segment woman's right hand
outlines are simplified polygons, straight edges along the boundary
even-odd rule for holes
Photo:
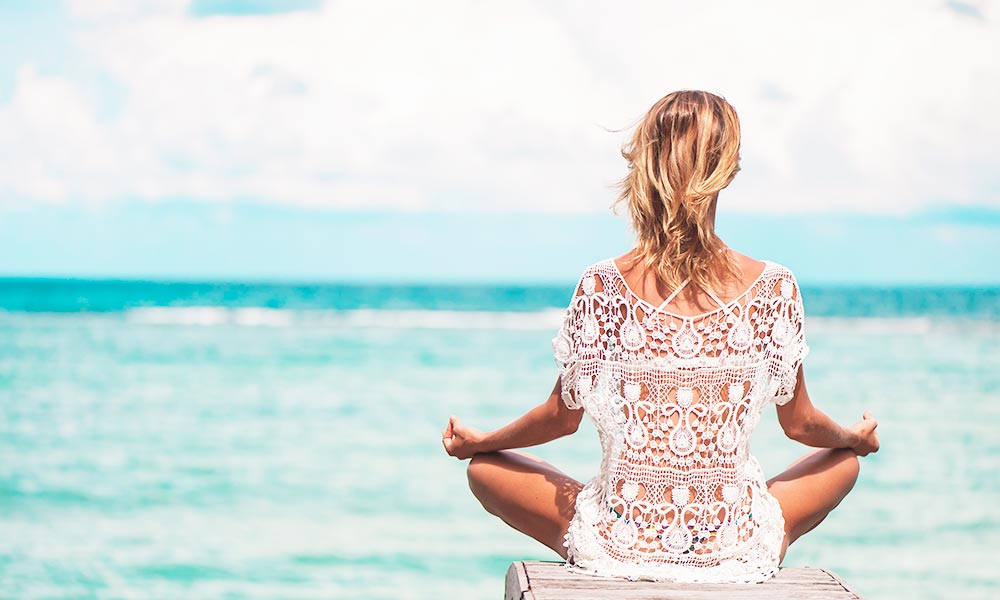
[[[471,458],[474,454],[480,451],[480,442],[484,434],[477,429],[462,425],[457,416],[451,416],[448,424],[442,434],[442,443],[447,453],[459,459]]]
[[[870,453],[879,451],[879,442],[876,431],[877,423],[870,411],[865,411],[863,415],[863,419],[851,427],[850,430],[856,437],[858,441],[852,448],[859,456],[866,456]]]

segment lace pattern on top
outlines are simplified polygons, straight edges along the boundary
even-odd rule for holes
[[[806,355],[803,306],[795,278],[789,269],[770,261],[749,289],[731,302],[699,316],[680,316],[650,304],[632,292],[612,259],[590,266],[583,274],[552,347],[561,375],[563,401],[570,409],[584,409],[596,427],[602,447],[601,471],[580,492],[566,539],[568,569],[598,575],[657,580],[721,582],[762,582],[777,571],[785,524],[778,503],[768,491],[760,465],[749,452],[749,439],[767,402],[784,403],[792,398],[799,365]]]

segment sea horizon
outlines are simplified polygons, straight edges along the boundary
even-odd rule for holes
[[[0,310],[11,312],[114,312],[143,307],[176,307],[265,308],[277,310],[433,310],[521,312],[565,307],[572,295],[575,282],[435,282],[417,283],[401,281],[374,282],[325,280],[299,281],[194,278],[188,279],[155,278],[21,277],[0,276]],[[801,284],[807,316],[884,317],[939,317],[1000,319],[1000,285],[953,284],[935,285],[924,284],[884,285],[831,283],[822,285]]]

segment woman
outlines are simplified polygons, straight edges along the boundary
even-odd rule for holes
[[[556,551],[573,571],[634,579],[719,582],[760,582],[774,576],[789,544],[819,524],[853,487],[859,472],[858,457],[877,451],[876,421],[868,412],[852,427],[842,427],[811,403],[800,362],[809,351],[804,338],[802,301],[792,272],[777,263],[755,260],[729,249],[713,230],[718,195],[734,178],[739,168],[740,127],[735,110],[721,97],[701,91],[679,91],[662,98],[647,112],[623,150],[629,169],[617,201],[627,205],[637,237],[636,247],[623,256],[594,264],[582,274],[553,347],[561,371],[548,400],[503,428],[486,433],[464,425],[453,415],[442,435],[446,451],[459,459],[472,458],[467,471],[471,490],[490,513]],[[575,432],[585,411],[595,423],[604,452],[599,474],[584,486],[539,458],[510,450],[540,444]],[[779,422],[788,438],[819,449],[807,454],[767,482],[747,443],[766,403],[775,402]]]

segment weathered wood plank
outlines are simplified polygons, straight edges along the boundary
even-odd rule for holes
[[[817,593],[793,591],[787,593],[770,591],[759,591],[749,594],[728,595],[722,592],[675,591],[669,590],[626,590],[615,592],[587,590],[554,590],[537,593],[532,597],[536,600],[687,600],[720,600],[724,599],[759,600],[769,599],[794,600],[830,600],[833,596]]]
[[[536,600],[530,589],[525,569],[525,563],[522,561],[517,561],[512,563],[508,569],[505,580],[505,600]]]
[[[806,568],[782,568],[773,579],[761,584],[701,584],[637,581],[615,578],[595,577],[566,571],[562,562],[544,561],[519,561],[512,564],[508,570],[505,583],[505,600],[661,600],[665,599],[688,600],[718,600],[722,599],[747,600],[770,598],[797,600],[860,600],[861,596],[840,577],[826,569]]]
[[[582,577],[578,574],[565,570],[562,563],[541,563],[531,562],[531,580],[558,581],[562,580],[571,581],[581,580],[588,581],[598,580],[608,582],[620,582],[625,580],[617,578],[602,578],[586,576]],[[768,585],[791,583],[825,582],[833,584],[838,582],[821,569],[781,569],[774,579],[769,580]],[[671,584],[682,586],[691,584]],[[726,587],[731,590],[731,585]]]
[[[854,598],[862,598],[859,594],[852,589],[846,581],[836,574],[826,569],[817,569],[821,570],[828,575],[844,588],[844,590],[853,595]]]

